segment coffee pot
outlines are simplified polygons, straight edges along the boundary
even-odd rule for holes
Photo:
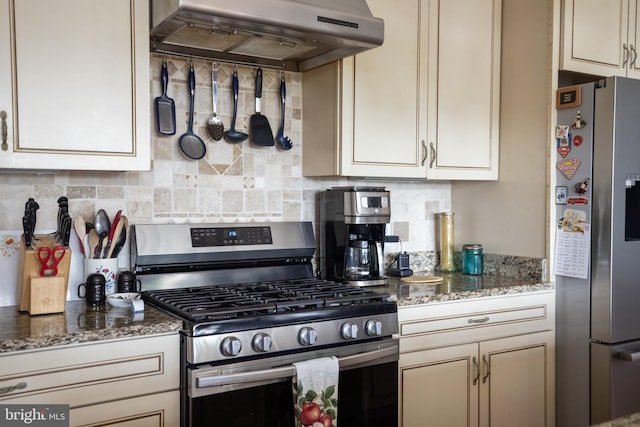
[[[356,286],[376,286],[388,284],[388,279],[385,275],[383,249],[386,224],[390,221],[389,191],[378,187],[337,187],[321,193],[320,268],[321,278],[328,280],[338,281]]]

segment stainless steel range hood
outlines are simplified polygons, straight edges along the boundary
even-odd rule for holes
[[[380,46],[383,42],[384,24],[381,19],[373,17],[365,0],[150,0],[151,10],[151,49],[156,52],[171,53],[230,62],[252,64],[294,71],[303,71]]]

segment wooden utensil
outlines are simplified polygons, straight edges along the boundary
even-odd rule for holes
[[[84,238],[86,234],[86,224],[84,218],[78,215],[74,220],[74,228],[76,232],[78,238],[81,251],[84,257],[86,255],[84,245]]]
[[[96,228],[92,228],[89,232],[88,234],[89,242],[89,253],[87,254],[87,258],[94,258],[94,255],[98,246],[100,242],[100,238],[98,234],[95,229]]]

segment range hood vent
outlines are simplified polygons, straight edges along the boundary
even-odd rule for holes
[[[282,69],[290,71],[303,71],[380,46],[383,42],[384,24],[381,19],[373,17],[365,0],[151,0],[151,46],[153,51]]]

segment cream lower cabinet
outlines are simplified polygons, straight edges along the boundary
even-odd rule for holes
[[[367,0],[372,12],[385,20],[385,39],[381,47],[305,72],[303,78],[303,134],[305,145],[303,156],[303,176],[350,176],[481,180],[498,178],[498,139],[501,19],[501,0],[404,0],[392,2],[381,0]]]
[[[554,425],[554,347],[553,316],[554,302],[548,297],[532,296],[512,298],[498,298],[493,301],[461,303],[462,307],[451,304],[436,308],[433,318],[429,312],[429,304],[422,307],[423,315],[411,319],[401,315],[400,374],[400,425],[404,427],[435,426],[451,427],[474,426],[513,427],[537,427]],[[415,316],[419,310],[414,309],[410,316]]]
[[[150,166],[149,2],[145,0],[0,0],[0,108],[2,123],[0,154],[0,168],[48,170],[150,170]]]
[[[640,78],[640,62],[638,58],[640,38],[640,13],[637,0],[619,0],[606,3],[606,7],[598,0],[562,0],[562,24],[560,69],[589,74],[605,76],[624,76],[636,78]]]
[[[70,406],[69,426],[161,426],[172,427],[180,424],[179,359],[179,334],[173,334],[104,341],[94,343],[55,347],[40,350],[12,352],[0,355],[0,404],[66,404]]]

